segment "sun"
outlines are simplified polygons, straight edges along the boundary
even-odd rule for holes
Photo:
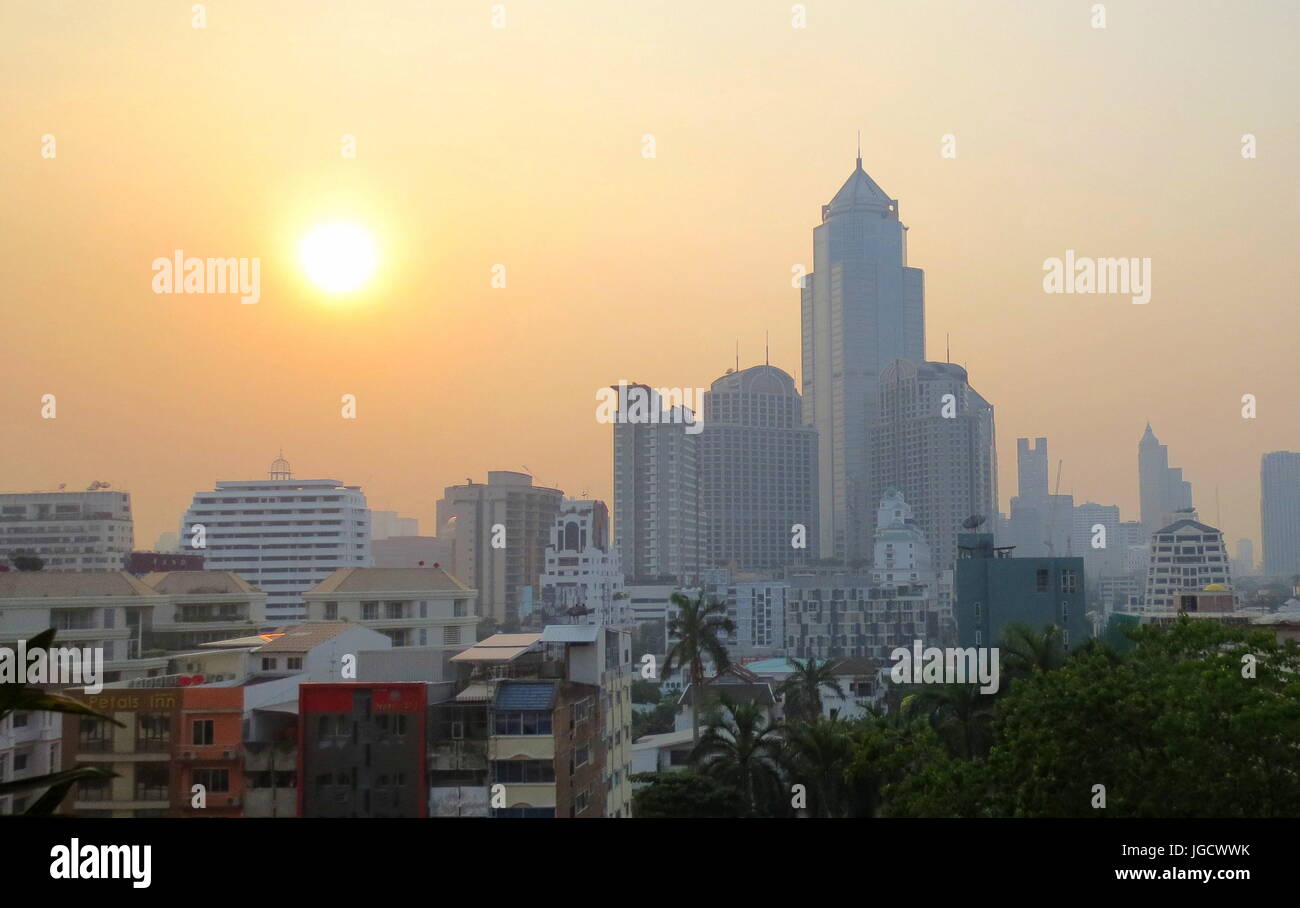
[[[372,237],[364,228],[352,223],[341,222],[319,226],[307,235],[300,245],[300,261],[307,275],[319,288],[332,293],[345,293],[357,290],[366,285],[377,265],[377,253]]]

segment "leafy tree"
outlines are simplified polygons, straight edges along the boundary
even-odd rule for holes
[[[777,726],[769,723],[762,706],[755,702],[737,703],[724,694],[719,697],[719,708],[710,716],[710,723],[693,750],[691,757],[699,773],[719,780],[742,793],[743,815],[754,816],[761,800],[770,800],[778,788],[781,744]]]
[[[903,715],[924,715],[954,756],[968,758],[986,753],[991,741],[991,728],[993,708],[993,696],[982,693],[978,682],[969,684],[915,685],[907,686],[901,708]]]
[[[1065,663],[1067,654],[1060,629],[1054,625],[1046,625],[1039,632],[1024,623],[1012,623],[1005,627],[1000,645],[1000,665],[1009,677],[1023,677],[1032,674],[1034,670],[1047,672],[1057,669]]]
[[[76,768],[23,779],[0,782],[0,796],[22,791],[46,789],[45,793],[25,810],[23,816],[49,816],[55,811],[74,785],[84,780],[113,778],[117,774],[95,767],[81,766]],[[14,711],[53,712],[106,720],[118,726],[123,724],[92,709],[81,701],[56,693],[49,693],[27,685],[13,682],[0,684],[0,721]],[[52,628],[39,634],[27,642],[27,651],[52,648],[56,630]]]
[[[657,704],[654,709],[649,711],[633,710],[632,715],[632,733],[634,741],[645,735],[670,733],[674,729],[677,712],[676,703],[669,698]]]
[[[816,657],[810,657],[805,663],[795,659],[790,660],[796,669],[779,685],[778,692],[784,696],[786,717],[790,719],[810,721],[823,714],[822,689],[830,691],[844,700],[847,696],[840,680],[832,672],[834,662],[828,659],[819,663]]]
[[[660,685],[645,679],[637,679],[632,682],[631,689],[632,702],[642,704],[658,704],[661,698]]]
[[[716,673],[720,673],[730,666],[727,650],[720,638],[722,634],[735,632],[735,624],[726,615],[726,603],[716,598],[707,599],[702,592],[694,601],[679,592],[672,594],[671,600],[677,611],[668,624],[669,635],[676,639],[663,661],[661,677],[668,678],[674,669],[687,669],[691,684],[693,739],[697,746],[700,740],[699,710],[704,694],[704,664],[706,659],[712,662]]]
[[[733,818],[740,815],[737,809],[741,802],[740,793],[715,779],[687,770],[670,772],[632,774],[631,781],[645,784],[633,792],[633,816],[640,818]]]
[[[785,731],[784,763],[789,783],[805,785],[808,796],[808,810],[814,817],[836,817],[845,815],[850,809],[846,774],[854,756],[853,738],[849,724],[839,719],[828,719],[817,715],[811,721],[786,724]]]
[[[41,571],[45,564],[44,560],[28,550],[20,550],[13,553],[10,557],[11,563],[15,570],[20,571]]]

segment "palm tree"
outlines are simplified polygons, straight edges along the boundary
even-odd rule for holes
[[[745,812],[749,816],[755,813],[757,793],[773,793],[779,781],[779,767],[781,756],[781,742],[778,725],[768,722],[764,709],[756,702],[737,703],[723,693],[719,699],[719,708],[711,717],[707,728],[692,752],[691,758],[701,773],[736,788],[743,795]]]
[[[813,796],[812,805],[814,816],[825,817],[843,816],[846,808],[846,774],[855,754],[849,724],[837,718],[826,719],[818,715],[808,722],[785,727],[785,756],[789,779],[793,782],[805,782]]]
[[[819,663],[814,656],[804,662],[794,659],[789,660],[795,669],[781,684],[777,691],[785,697],[787,717],[809,720],[822,715],[823,703],[821,694],[823,687],[843,699],[847,697],[841,682],[832,672],[834,663],[829,659]]]
[[[707,600],[702,592],[694,601],[678,591],[670,596],[677,613],[668,622],[668,638],[677,638],[667,653],[662,669],[662,677],[667,678],[674,669],[685,669],[689,672],[692,702],[693,740],[698,745],[700,738],[699,705],[703,696],[704,662],[707,657],[713,664],[716,675],[727,669],[730,663],[727,651],[720,639],[720,634],[734,632],[735,624],[726,615],[726,603],[716,598]]]
[[[70,770],[59,771],[36,777],[0,782],[0,796],[20,791],[46,789],[45,793],[24,811],[24,816],[49,816],[54,812],[72,787],[79,782],[94,779],[106,779],[115,777],[116,773],[95,767],[81,766]],[[79,700],[13,682],[0,684],[0,722],[13,711],[54,712],[106,720],[122,728],[123,723],[96,711]],[[48,650],[52,647],[56,631],[52,627],[26,642],[27,651]]]
[[[1039,632],[1024,623],[1012,623],[1004,629],[1001,644],[1001,662],[1011,676],[1026,676],[1032,674],[1035,669],[1046,672],[1059,668],[1066,661],[1066,653],[1060,629],[1054,625],[1047,625]]]
[[[956,746],[950,746],[957,756],[969,758],[983,752],[988,741],[988,732],[992,714],[992,697],[982,694],[978,683],[965,684],[917,685],[902,701],[901,712],[908,715],[928,715],[933,729],[950,742],[956,741]]]

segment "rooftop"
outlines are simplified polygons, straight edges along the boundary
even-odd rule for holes
[[[340,592],[402,592],[441,591],[467,591],[471,589],[440,567],[410,568],[354,568],[339,568],[310,590],[307,594],[322,594]]]
[[[133,597],[154,597],[160,593],[125,571],[10,571],[0,573],[0,598],[23,598],[106,597],[110,596]]]

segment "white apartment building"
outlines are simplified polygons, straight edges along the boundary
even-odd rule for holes
[[[125,567],[126,556],[133,549],[133,523],[129,492],[89,490],[80,492],[59,491],[0,494],[0,563],[9,563],[16,552],[30,552],[41,558],[47,571],[119,570]]]
[[[377,631],[389,639],[393,647],[418,647],[439,650],[446,659],[476,642],[477,617],[475,607],[476,592],[441,568],[426,567],[409,569],[351,568],[338,570],[303,595],[308,621],[346,621]]]
[[[56,713],[15,711],[0,720],[0,783],[13,782],[44,775],[62,770],[61,752],[62,716]],[[0,816],[22,813],[44,793],[45,789],[29,789],[9,794],[0,794]]]
[[[339,568],[371,566],[372,560],[370,517],[363,491],[358,486],[347,486],[334,479],[293,480],[288,463],[282,457],[273,463],[269,480],[217,482],[214,490],[196,494],[182,521],[181,551],[202,551],[207,569],[233,571],[267,594],[266,617],[269,623],[293,622],[304,617],[303,594]]]
[[[1197,521],[1195,512],[1191,511],[1188,516],[1158,530],[1153,534],[1143,610],[1147,613],[1177,611],[1180,607],[1180,594],[1204,591],[1211,583],[1231,588],[1229,558],[1221,531]]]
[[[145,651],[161,649],[174,652],[237,635],[254,633],[265,625],[267,595],[232,571],[171,571],[150,573],[140,578],[141,582],[165,597],[146,618],[142,636]]]
[[[50,628],[56,629],[56,646],[103,649],[104,682],[158,674],[167,667],[167,655],[160,653],[146,658],[146,633],[158,608],[168,603],[168,597],[124,571],[47,572],[43,571],[11,571],[0,574],[0,640],[6,645],[29,639]]]
[[[608,509],[603,501],[583,499],[564,499],[545,551],[545,568],[541,578],[541,606],[545,622],[627,627],[632,624],[632,612],[624,588],[624,579],[617,551],[610,547]]]

